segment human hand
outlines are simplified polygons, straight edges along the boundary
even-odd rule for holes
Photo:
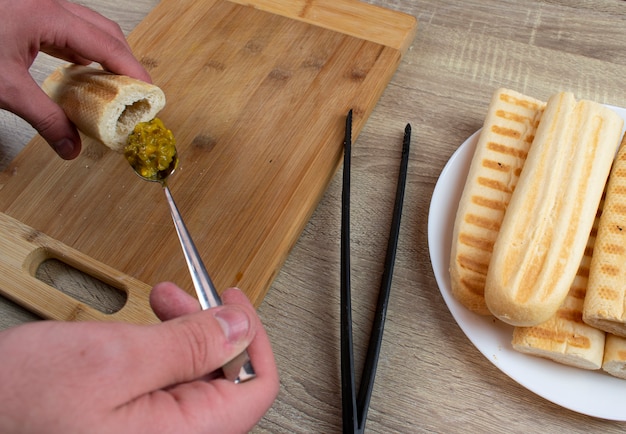
[[[109,71],[150,82],[149,74],[134,57],[118,24],[83,6],[63,0],[0,0],[0,69],[0,109],[6,109],[27,120],[63,159],[73,159],[80,153],[81,141],[76,128],[66,116],[62,109],[45,94],[29,74],[29,69],[40,51],[70,62],[85,65],[96,61]]]
[[[158,433],[245,432],[251,429],[270,407],[278,392],[278,375],[268,338],[253,308],[244,294],[237,290],[227,290],[222,296],[224,306],[199,312],[198,302],[173,284],[163,283],[155,286],[151,294],[151,304],[155,312],[165,322],[155,325],[135,325],[119,323],[42,321],[27,324],[0,332],[0,432],[93,433]],[[223,378],[203,379],[247,347],[257,377],[244,383],[236,384]]]

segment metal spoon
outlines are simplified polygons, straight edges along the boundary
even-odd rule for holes
[[[171,214],[181,245],[192,279],[198,299],[203,310],[222,305],[220,297],[209,275],[188,231],[166,182],[167,178],[174,172],[178,165],[179,159],[176,152],[172,161],[167,169],[158,172],[152,177],[143,176],[134,166],[133,169],[138,176],[147,181],[160,183],[164,190],[170,209]],[[255,374],[248,355],[245,351],[222,367],[223,374],[226,379],[239,383],[254,378]]]

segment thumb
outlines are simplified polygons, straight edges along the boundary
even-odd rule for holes
[[[250,343],[256,334],[257,324],[252,305],[230,304],[187,315],[146,328],[142,328],[140,333],[127,341],[129,345],[125,369],[134,380],[124,392],[130,394],[125,398],[130,400],[145,393],[201,378],[216,371],[229,361],[239,355]]]
[[[48,97],[29,74],[13,77],[11,91],[0,97],[2,106],[21,117],[31,124],[61,158],[68,160],[75,158],[79,155],[81,148],[81,140],[76,128],[67,117],[61,107]]]
[[[162,324],[167,329],[169,344],[178,343],[177,355],[170,366],[170,374],[176,382],[190,381],[211,373],[218,369],[241,353],[249,344],[254,336],[254,326],[255,322],[248,311],[240,305],[224,305],[207,311],[185,316]]]

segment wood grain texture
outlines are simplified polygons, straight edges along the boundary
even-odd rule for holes
[[[28,308],[34,313],[44,318],[68,321],[98,320],[103,321],[122,321],[146,324],[159,322],[156,315],[146,307],[149,303],[147,297],[150,289],[147,285],[97,261],[0,212],[0,294]],[[121,308],[113,312],[107,312],[80,301],[37,277],[37,272],[43,262],[50,259],[56,259],[122,291],[126,294],[126,299]]]
[[[415,17],[409,14],[403,15],[393,10],[356,0],[345,1],[327,0],[300,0],[287,2],[279,0],[230,0],[238,3],[247,5],[282,16],[284,16],[369,41],[394,48],[404,53],[412,42],[417,29]]]
[[[355,137],[368,117],[400,61],[402,53],[399,49],[340,33],[342,13],[349,28],[358,24],[373,13],[349,14],[351,10],[358,11],[360,3],[346,0],[349,10],[337,9],[332,17],[331,30],[316,25],[327,20],[320,15],[311,23],[222,0],[200,2],[167,0],[160,3],[129,36],[129,42],[169,100],[159,117],[175,132],[181,164],[169,185],[217,288],[241,286],[256,305],[260,303],[335,172],[342,156],[343,120],[350,107],[356,113]],[[167,279],[178,281],[193,293],[190,278],[181,255],[171,255],[181,250],[159,187],[138,180],[123,158],[92,141],[85,141],[86,148],[79,158],[68,164],[41,152],[41,138],[34,139],[0,177],[0,210],[116,269],[152,284]],[[415,18],[409,31],[403,38],[414,37]],[[390,12],[386,16],[402,19],[406,15]],[[394,23],[380,23],[378,27],[394,27]]]
[[[530,0],[522,2],[509,0],[370,0],[375,4],[415,16],[420,24],[416,37],[353,147],[352,240],[353,297],[356,365],[359,376],[382,268],[404,125],[411,121],[414,135],[398,254],[380,362],[366,428],[373,433],[470,433],[624,432],[626,425],[585,416],[562,408],[535,395],[503,374],[476,350],[452,318],[440,294],[431,269],[427,240],[427,218],[431,195],[442,168],[459,145],[481,126],[493,90],[503,85],[544,100],[557,90],[570,90],[578,97],[626,107],[626,95],[623,84],[626,73],[626,2],[615,0]],[[281,391],[277,401],[255,429],[254,433],[332,433],[341,431],[341,408],[339,380],[339,245],[341,176],[336,174],[258,310],[272,340],[281,376]],[[88,4],[120,22],[128,33],[157,2],[153,0],[84,0]],[[10,156],[26,145],[29,136],[22,123],[9,116],[0,126],[0,153]],[[5,327],[21,320],[19,309],[8,303],[1,307],[0,323]],[[37,78],[51,73],[53,64],[43,56],[31,70]]]

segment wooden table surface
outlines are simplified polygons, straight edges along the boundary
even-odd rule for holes
[[[390,220],[404,125],[410,122],[414,132],[401,234],[381,356],[367,423],[368,432],[623,432],[626,424],[577,414],[537,396],[506,376],[479,352],[462,332],[444,303],[433,274],[428,249],[428,211],[433,190],[442,169],[457,147],[481,126],[492,92],[501,85],[544,100],[557,91],[568,90],[580,97],[626,108],[626,2],[617,0],[553,0],[549,1],[475,0],[378,0],[374,3],[414,15],[419,20],[418,35],[353,148],[352,233],[353,313],[357,378],[361,368],[378,288]],[[337,432],[342,429],[339,377],[339,249],[341,177],[338,173],[259,309],[273,343],[281,376],[281,391],[277,400],[254,432]],[[158,0],[86,0],[82,2],[119,23],[127,34],[154,7]],[[0,113],[0,169],[4,169],[35,133],[26,123],[7,113]],[[37,318],[6,300],[0,300],[0,327],[4,328]],[[59,62],[41,55],[31,70],[39,83]],[[92,286],[71,275],[68,280],[88,289]]]

